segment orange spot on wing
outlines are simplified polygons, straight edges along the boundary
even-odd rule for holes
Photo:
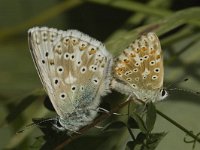
[[[141,49],[142,51],[146,51],[148,49],[146,47],[142,47]]]
[[[150,54],[154,54],[156,51],[157,50],[151,50]]]
[[[79,47],[79,48],[81,51],[86,49],[87,45],[85,44],[81,44]]]
[[[96,51],[93,47],[89,52],[90,56],[91,54],[95,54],[96,52]]]
[[[125,70],[125,67],[119,67],[121,68],[118,67],[116,68],[115,69],[116,73],[121,75],[121,73],[122,75]]]
[[[131,58],[132,57],[135,57],[136,55],[132,53],[130,53]]]
[[[129,63],[129,60],[128,59],[124,59],[124,63],[127,64]]]
[[[162,56],[158,55],[157,54],[156,59],[160,59],[161,57]]]

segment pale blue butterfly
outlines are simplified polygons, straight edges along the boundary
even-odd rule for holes
[[[107,94],[110,90],[111,75],[110,75],[112,63],[112,56],[108,52],[103,44],[100,42],[76,30],[69,30],[65,31],[44,27],[34,27],[28,31],[28,38],[30,50],[38,73],[44,87],[59,117],[55,118],[57,122],[54,126],[60,130],[67,130],[70,132],[77,132],[82,127],[91,123],[97,115],[100,102],[100,97]]]

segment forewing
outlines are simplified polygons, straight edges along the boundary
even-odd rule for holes
[[[144,35],[139,38],[129,45],[129,47],[123,51],[123,52],[119,57],[117,61],[116,66],[114,70],[116,78],[123,81],[127,84],[131,86],[135,91],[141,90],[145,91],[146,90],[153,90],[161,88],[163,85],[163,72],[164,74],[163,65],[163,60],[160,43],[158,38],[155,33],[149,33],[146,35]]]
[[[110,55],[106,50],[102,43],[76,30],[71,30],[63,31],[44,27],[40,28],[36,27],[29,30],[29,45],[31,52],[33,58],[39,75],[44,87],[47,92],[54,107],[59,116],[66,117],[69,113],[73,113],[77,109],[84,105],[86,106],[95,103],[95,106],[98,105],[100,96],[108,92],[109,91],[110,73],[110,66],[112,61],[112,57]]]

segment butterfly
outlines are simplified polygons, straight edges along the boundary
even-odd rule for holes
[[[29,48],[36,68],[44,88],[47,93],[54,108],[59,117],[55,117],[56,123],[53,125],[60,131],[76,132],[82,127],[91,123],[97,115],[100,102],[100,98],[110,92],[111,72],[111,68],[113,60],[111,56],[102,43],[92,38],[87,35],[76,30],[69,30],[65,31],[44,27],[36,27],[29,29],[28,36]]]
[[[168,95],[167,91],[163,87],[164,70],[163,61],[163,57],[160,43],[158,38],[155,33],[150,32],[149,34],[143,35],[139,38],[132,42],[122,53],[117,59],[115,65],[114,63],[113,75],[115,79],[112,82],[112,88],[118,91],[128,95],[132,95],[136,99],[145,103],[152,102],[156,102],[164,99]]]

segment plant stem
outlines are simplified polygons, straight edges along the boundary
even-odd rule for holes
[[[181,125],[179,124],[175,121],[170,118],[158,110],[155,111],[157,111],[157,115],[158,114],[174,125],[181,130],[185,132],[185,133],[193,138],[200,143],[200,138],[199,138],[190,131],[185,128]]]

